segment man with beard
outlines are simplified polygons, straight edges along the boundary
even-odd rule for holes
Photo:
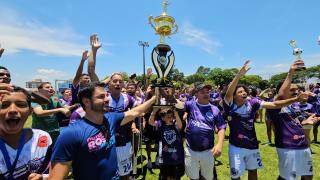
[[[132,136],[132,131],[136,133],[138,132],[135,123],[133,126],[131,122],[125,125],[117,127],[116,132],[117,132],[116,139],[116,147],[117,157],[119,172],[121,179],[128,179],[129,175],[132,170],[132,154],[131,150],[132,146],[131,144]],[[119,73],[113,73],[110,78],[109,85],[110,96],[109,107],[109,112],[125,112],[131,109],[135,106],[135,99],[127,94],[121,93],[122,88],[124,88],[123,76]]]
[[[70,111],[68,108],[64,108],[59,101],[58,98],[52,98],[55,92],[50,82],[44,82],[39,85],[38,90],[40,93],[48,99],[51,101],[47,104],[40,104],[33,102],[32,105],[34,112],[32,115],[32,128],[39,129],[43,130],[49,133],[52,139],[53,143],[55,142],[59,134],[60,130],[59,123],[56,114],[58,113],[62,113],[67,116],[70,116]]]
[[[276,145],[279,160],[278,162],[279,170],[280,176],[279,174],[278,180],[290,179],[297,179],[300,175],[302,180],[311,180],[313,177],[313,173],[312,158],[309,144],[303,130],[303,125],[313,125],[317,123],[320,119],[313,114],[306,119],[300,122],[298,118],[300,112],[294,110],[294,105],[290,105],[280,109],[276,109],[272,114],[273,118],[272,119],[275,129],[275,147]],[[287,99],[295,97],[298,95],[298,88],[296,84],[292,84],[293,76],[296,71],[301,64],[304,62],[298,59],[290,68],[286,78],[284,82],[277,87],[278,95],[275,100],[283,99]]]
[[[103,179],[114,180],[119,178],[117,162],[117,156],[115,143],[116,139],[116,129],[130,122],[140,115],[155,102],[156,97],[155,96],[141,105],[126,112],[109,112],[109,98],[107,93],[105,92],[103,83],[94,83],[80,90],[78,95],[81,105],[86,112],[85,117],[66,128],[59,137],[53,151],[49,179],[59,180],[65,178],[72,167],[74,179]]]
[[[2,90],[0,93],[1,95],[0,105],[1,103],[0,112],[0,151],[1,149],[0,158],[0,179],[27,179],[34,180],[43,178],[42,174],[46,171],[49,163],[51,152],[51,146],[52,142],[48,133],[37,129],[23,128],[29,116],[32,112],[31,101],[31,95],[25,90],[18,87],[14,87],[9,91]]]

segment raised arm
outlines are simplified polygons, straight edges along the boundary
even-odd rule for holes
[[[294,62],[291,66],[288,73],[286,78],[281,87],[279,90],[277,98],[277,100],[280,99],[287,99],[289,95],[289,92],[290,88],[293,78],[293,76],[295,72],[299,66],[300,65],[304,63],[302,62],[304,61],[298,60]]]
[[[238,73],[231,82],[228,87],[227,91],[226,92],[225,99],[227,102],[225,103],[231,103],[229,102],[233,101],[233,94],[237,85],[238,85],[238,83],[241,77],[246,74],[246,73],[250,68],[249,66],[250,60],[247,60],[243,66],[241,68]]]
[[[158,110],[157,108],[154,108],[151,113],[150,117],[148,121],[149,125],[154,126],[155,126],[155,117]]]
[[[91,37],[90,35],[91,52],[89,57],[88,66],[88,73],[92,81],[95,82],[99,81],[99,79],[95,72],[96,59],[96,55],[98,50],[102,45],[99,41],[97,35],[95,34],[94,33]]]
[[[180,130],[182,129],[182,122],[180,117],[177,111],[176,110],[175,108],[174,110],[174,114],[176,121],[177,128]]]
[[[295,102],[300,102],[305,101],[307,100],[309,96],[313,96],[314,94],[310,92],[302,92],[304,93],[300,93],[299,96],[283,100],[278,100],[271,102],[265,102],[262,104],[263,108],[270,109],[278,109],[289,105]]]
[[[72,86],[77,86],[80,80],[81,74],[82,76],[84,62],[87,60],[88,56],[88,52],[89,51],[85,50],[82,55],[82,57],[79,65],[75,76],[72,83],[74,85]]]
[[[2,55],[4,51],[4,49],[3,48],[0,48],[0,59]]]

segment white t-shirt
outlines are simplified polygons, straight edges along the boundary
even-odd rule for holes
[[[48,149],[52,146],[52,141],[50,136],[47,132],[40,130],[36,129],[32,129],[33,133],[32,138],[27,141],[23,147],[15,168],[13,175],[13,179],[28,179],[28,176],[33,172],[41,174],[46,171],[50,160],[50,155]],[[5,161],[4,157],[2,153],[0,153],[0,179],[9,179],[9,173]],[[5,145],[7,150],[10,158],[11,163],[13,163],[16,157],[17,153],[17,149],[13,149],[13,148],[6,144]]]

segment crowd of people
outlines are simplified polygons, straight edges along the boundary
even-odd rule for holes
[[[70,89],[64,89],[59,99],[50,82],[43,82],[38,88],[38,92],[31,92],[11,84],[11,74],[7,68],[0,65],[0,179],[63,179],[67,178],[80,179],[105,179],[109,180],[124,179],[133,179],[138,176],[136,169],[138,152],[143,138],[147,153],[147,166],[150,170],[154,165],[151,158],[151,145],[156,144],[157,153],[155,163],[160,169],[159,179],[179,179],[185,175],[192,180],[201,179],[211,180],[217,178],[217,169],[214,165],[215,158],[228,155],[222,153],[226,131],[228,127],[230,179],[237,180],[248,170],[248,180],[258,179],[257,170],[263,167],[255,127],[255,120],[262,118],[262,109],[266,109],[266,126],[269,145],[273,146],[272,139],[272,131],[275,137],[274,142],[278,156],[279,180],[303,179],[308,180],[313,178],[313,166],[310,143],[317,142],[318,127],[320,123],[320,84],[311,84],[306,88],[293,83],[293,76],[303,62],[299,59],[291,65],[287,77],[275,88],[269,88],[263,91],[238,84],[240,78],[248,72],[250,61],[246,61],[232,81],[223,87],[213,87],[213,85],[196,82],[187,88],[181,89],[158,87],[150,82],[152,71],[148,70],[143,87],[132,75],[126,83],[121,73],[114,73],[101,82],[95,72],[96,55],[101,45],[96,35],[92,35],[90,39],[91,51],[84,51]],[[170,91],[177,104],[170,106],[154,106],[162,97],[160,91]],[[23,127],[29,116],[32,116],[32,128]],[[88,61],[88,73],[83,73],[84,65]],[[0,57],[5,50],[0,48]],[[313,138],[310,136],[313,128]]]

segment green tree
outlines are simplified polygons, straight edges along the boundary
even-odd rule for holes
[[[213,68],[215,69],[211,69],[208,75],[208,80],[210,80],[216,84],[217,85],[221,86],[229,84],[231,82],[235,75],[238,71],[238,69],[232,68],[233,69],[229,69]]]
[[[204,82],[206,78],[205,78],[204,74],[195,73],[195,74],[190,75],[185,78],[185,80],[187,84],[191,84],[195,82]]]

